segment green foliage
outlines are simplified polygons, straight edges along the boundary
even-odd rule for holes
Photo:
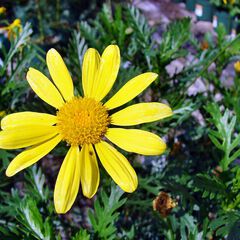
[[[9,163],[10,159],[14,157],[14,154],[11,153],[5,150],[1,149],[0,152],[0,158],[2,161],[3,168],[4,167],[8,167],[7,166]]]
[[[94,211],[93,213],[90,209],[89,213],[89,217],[94,231],[98,236],[99,238],[104,239],[115,239],[116,235],[116,228],[115,223],[118,218],[120,213],[115,211],[117,211],[126,202],[126,198],[121,199],[123,192],[120,188],[113,185],[112,184],[111,191],[109,198],[106,193],[107,192],[102,191],[98,199],[95,200],[94,205]]]
[[[16,38],[12,38],[11,43],[11,47],[7,53],[3,64],[0,69],[0,76],[3,76],[6,72],[7,67],[8,65],[11,61],[14,56],[16,56],[16,53],[19,53],[23,48],[29,41],[30,40],[29,37],[32,33],[32,31],[30,23],[27,23],[24,27],[21,33],[18,33]],[[3,45],[2,47],[3,47],[2,51],[4,52],[2,53],[6,53],[6,50]],[[11,74],[12,76],[12,73]]]
[[[132,26],[133,32],[136,36],[135,37],[139,44],[139,45],[145,49],[150,47],[151,45],[150,39],[154,29],[151,29],[148,24],[146,18],[142,15],[138,9],[133,6],[128,6],[127,11],[129,15],[129,20],[131,28]]]
[[[74,240],[90,240],[90,236],[87,232],[87,231],[82,229],[71,239]]]
[[[6,108],[15,109],[18,103],[23,101],[22,97],[24,93],[26,93],[27,82],[25,80],[26,66],[29,66],[31,62],[37,58],[40,59],[39,53],[41,50],[31,42],[31,38],[32,30],[30,23],[26,23],[22,31],[17,33],[15,38],[11,38],[10,44],[10,48],[7,52],[6,46],[2,45],[0,52],[3,56],[3,63],[0,67],[0,76],[5,83],[5,84],[0,86],[0,94],[1,100],[0,105],[0,109],[8,109]],[[9,102],[8,106],[6,106],[6,102]]]
[[[211,140],[217,148],[223,151],[224,155],[221,161],[220,162],[220,166],[221,166],[223,170],[227,170],[230,163],[240,156],[240,149],[236,150],[236,148],[238,148],[240,144],[240,134],[236,135],[235,136],[233,140],[233,138],[234,130],[236,122],[236,116],[232,116],[229,110],[227,109],[222,116],[221,112],[216,104],[209,104],[206,108],[206,109],[212,117],[209,121],[218,129],[216,130],[209,129],[209,136]]]
[[[32,167],[28,170],[28,174],[25,175],[25,179],[26,179],[28,183],[27,187],[27,191],[31,194],[34,199],[38,199],[39,201],[46,202],[49,197],[49,191],[48,187],[45,186],[46,180],[46,179],[41,170],[41,168],[37,168],[35,164],[33,167]]]
[[[49,240],[54,238],[50,237],[52,236],[52,228],[50,223],[50,219],[47,217],[44,221],[36,202],[33,198],[25,198],[21,203],[18,210],[18,221],[21,223],[22,227],[21,231],[25,232],[27,236],[33,236],[37,239],[44,239]]]
[[[198,238],[201,237],[201,233],[198,232],[198,230],[197,221],[191,216],[187,214],[185,214],[182,218],[181,216],[180,225],[181,238],[185,240],[190,239],[188,240],[192,239],[193,240]]]
[[[69,64],[71,68],[74,72],[74,74],[77,78],[80,83],[81,81],[81,74],[83,58],[84,54],[86,51],[88,47],[84,38],[82,38],[80,33],[76,31],[74,31],[70,40],[68,48],[69,48]]]
[[[238,239],[239,237],[240,218],[240,217],[239,213],[233,212],[229,212],[222,215],[221,215],[212,221],[209,226],[213,231],[216,231],[216,236],[219,236],[224,237],[228,235],[227,239],[232,240]]]
[[[96,19],[91,22],[91,26],[87,21],[82,21],[80,24],[80,30],[83,37],[88,41],[90,46],[101,50],[109,44],[113,43],[117,43],[121,49],[123,48],[127,37],[126,32],[127,28],[126,24],[122,20],[123,16],[122,15],[122,7],[116,6],[114,15],[110,6],[106,4],[104,4]],[[102,42],[104,44],[102,47]]]
[[[210,200],[214,198],[216,199],[220,199],[226,197],[227,197],[228,194],[226,190],[226,187],[221,180],[217,177],[213,175],[210,176],[206,174],[198,174],[194,179],[195,192],[199,190],[204,192],[202,192],[202,197],[205,198],[209,198]]]
[[[30,192],[22,199],[18,190],[12,190],[11,195],[4,195],[4,203],[0,211],[4,215],[10,216],[11,221],[7,222],[6,226],[5,231],[0,228],[0,232],[5,236],[5,232],[8,227],[8,235],[12,239],[17,239],[17,236],[21,235],[25,236],[25,239],[47,239],[51,240],[56,238],[53,237],[53,226],[50,218],[51,212],[51,209],[49,213],[46,208],[45,211],[42,204],[47,202],[49,190],[43,187],[45,178],[40,168],[38,170],[35,166],[29,170],[29,174],[26,175],[26,179],[29,184],[27,186],[26,192]],[[43,214],[44,210],[48,216],[44,218]],[[13,222],[12,223],[13,219],[16,219],[17,223]],[[4,224],[4,222],[1,223]]]
[[[167,31],[164,32],[161,42],[159,46],[159,56],[161,64],[162,65],[168,63],[174,59],[181,57],[186,55],[186,51],[180,49],[189,39],[190,37],[190,27],[191,27],[189,18],[185,18],[184,20],[178,21],[173,22],[168,26]]]

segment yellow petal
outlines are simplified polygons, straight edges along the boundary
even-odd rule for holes
[[[61,107],[64,102],[58,90],[57,89],[49,79],[43,74],[39,71],[33,68],[30,68],[27,74],[27,80],[34,92],[43,100],[50,105],[58,109]]]
[[[57,213],[66,213],[72,206],[76,198],[79,189],[80,181],[80,167],[79,154],[79,150],[78,146],[71,146],[63,162],[60,170],[58,175],[54,191],[54,202],[55,208]]]
[[[138,183],[137,176],[134,169],[132,167],[126,158],[112,146],[105,142],[101,142],[96,144],[95,143],[95,147],[100,160],[102,164],[106,170],[113,179],[122,189],[123,190],[127,192],[134,192],[137,187]]]
[[[71,100],[74,95],[74,91],[73,82],[68,70],[62,58],[58,52],[54,49],[52,47],[47,53],[46,59],[48,68],[51,76],[55,84],[59,90],[66,101],[67,101]]]
[[[6,171],[6,176],[10,177],[14,175],[20,171],[30,166],[35,163],[50,152],[61,140],[61,139],[60,135],[58,135],[47,141],[34,146],[22,152],[13,159],[9,165]]]
[[[143,103],[135,104],[117,112],[112,115],[111,116],[111,123],[115,125],[124,126],[128,126],[135,125],[143,123],[151,122],[155,121],[168,117],[172,115],[172,111],[170,107],[166,105],[161,103],[152,102],[150,103]]]
[[[166,147],[166,145],[162,139],[156,135],[152,133],[146,131],[134,129],[113,128],[109,128],[107,134],[105,135],[108,139],[121,148],[129,152],[134,152],[139,154],[150,155],[157,155],[161,154],[165,151]]]
[[[95,82],[96,78],[96,76],[100,63],[100,56],[97,50],[93,49],[94,48],[89,48],[86,52],[84,56],[82,68],[82,81],[84,93],[85,98],[86,97],[94,97],[93,92],[93,86]]]
[[[8,115],[2,119],[1,123],[1,127],[3,130],[12,128],[21,127],[19,126],[41,125],[50,126],[56,124],[57,120],[56,116],[44,113],[32,112],[18,112],[20,113],[15,113]]]
[[[89,198],[92,198],[95,194],[98,188],[99,182],[99,177],[100,177],[98,165],[97,160],[94,149],[93,149],[92,145],[89,145],[85,144],[82,149],[80,155],[80,160],[82,168],[81,173],[81,183],[83,195]]]
[[[23,126],[25,127],[7,129],[0,132],[0,148],[7,149],[15,149],[22,148],[38,144],[47,140],[51,138],[56,135],[57,135],[58,132],[57,127],[53,126]]]
[[[127,82],[112,98],[107,101],[104,105],[106,107],[110,110],[120,106],[126,103],[131,100],[139,94],[146,88],[156,79],[158,75],[154,73],[150,72],[149,72],[137,76]]]
[[[111,89],[117,77],[118,72],[120,65],[120,53],[119,49],[117,45],[109,45],[104,51],[101,57],[99,69],[97,73],[96,79],[95,83],[93,87],[93,95],[96,100],[101,101],[108,93]]]

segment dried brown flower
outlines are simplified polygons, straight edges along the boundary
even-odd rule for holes
[[[158,211],[161,215],[163,217],[167,217],[169,215],[173,208],[177,206],[177,203],[170,197],[168,193],[164,192],[160,192],[157,197],[153,200],[153,207],[154,211]]]

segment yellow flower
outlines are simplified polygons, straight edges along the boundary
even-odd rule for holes
[[[240,61],[238,61],[234,64],[234,68],[237,73],[240,73]]]
[[[161,216],[165,218],[166,217],[171,213],[172,209],[176,207],[177,206],[177,202],[172,199],[169,195],[168,193],[164,192],[160,192],[157,197],[153,200],[153,209],[154,211],[158,211],[161,215]]]
[[[0,7],[0,15],[7,13],[6,12],[6,8],[4,7]]]
[[[6,112],[4,111],[0,111],[0,118],[1,118],[6,115]]]
[[[230,1],[226,0],[223,0],[223,1],[225,5],[229,3],[231,4],[231,5],[235,3],[235,0],[228,0]]]
[[[67,68],[59,53],[54,49],[49,50],[46,57],[47,64],[53,83],[44,75],[34,68],[30,68],[27,74],[27,79],[34,92],[47,103],[57,109],[56,115],[33,112],[22,112],[9,115],[2,120],[2,130],[0,134],[0,148],[11,149],[30,147],[15,157],[6,170],[6,176],[12,176],[27,167],[33,164],[50,152],[60,141],[66,141],[70,147],[59,172],[54,191],[54,202],[57,213],[65,213],[70,209],[76,197],[81,182],[83,195],[89,198],[93,197],[98,188],[100,177],[96,154],[97,154],[103,166],[116,183],[126,192],[133,192],[137,187],[138,183],[137,176],[127,159],[110,144],[108,140],[126,151],[148,155],[159,155],[165,151],[166,145],[163,140],[156,135],[143,130],[123,128],[127,126],[132,126],[158,120],[172,115],[172,109],[164,104],[156,102],[134,104],[112,114],[112,110],[130,101],[139,94],[157,78],[157,74],[148,72],[135,77],[126,83],[116,94],[103,104],[102,101],[112,88],[117,76],[120,64],[120,54],[118,46],[110,45],[104,51],[101,57],[95,49],[88,49],[84,57],[82,71],[82,81],[84,97],[74,96],[74,89],[72,80]]]
[[[0,30],[4,30],[8,32],[8,39],[11,39],[12,35],[15,39],[16,35],[16,30],[17,28],[20,33],[22,30],[21,20],[19,19],[15,19],[9,26],[0,28]]]

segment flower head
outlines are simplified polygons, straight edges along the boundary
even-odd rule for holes
[[[234,68],[237,73],[240,73],[240,61],[238,61],[234,64]]]
[[[8,35],[8,39],[11,39],[11,37],[16,37],[16,31],[21,32],[22,30],[21,20],[20,19],[16,19],[8,26],[0,28],[0,30],[2,30],[7,31]]]
[[[6,172],[7,176],[12,176],[27,167],[33,164],[50,152],[61,141],[65,141],[69,146],[68,152],[63,162],[55,184],[54,197],[55,208],[58,213],[65,213],[70,209],[76,197],[80,184],[84,195],[89,198],[93,197],[98,188],[100,178],[97,157],[98,156],[103,166],[116,183],[126,192],[133,192],[137,187],[138,182],[136,173],[126,158],[111,145],[109,141],[126,151],[149,155],[158,155],[165,151],[166,146],[162,139],[152,133],[143,130],[123,128],[127,126],[132,126],[158,120],[172,115],[172,109],[164,104],[156,102],[134,104],[112,114],[112,110],[130,101],[139,94],[157,78],[157,74],[149,72],[140,75],[130,80],[112,97],[104,103],[104,99],[111,89],[117,77],[120,64],[120,55],[119,48],[115,45],[110,45],[104,51],[101,57],[95,49],[88,49],[84,57],[82,71],[82,81],[84,96],[74,96],[74,89],[72,80],[67,68],[58,52],[54,49],[49,50],[46,58],[49,71],[53,81],[52,83],[44,74],[31,67],[27,74],[28,82],[37,95],[47,103],[57,109],[55,115],[33,112],[22,112],[9,115],[4,118],[1,123],[2,130],[0,134],[0,147],[6,149],[28,148],[15,157],[8,167]]]
[[[4,7],[0,7],[0,15],[7,13],[6,12],[6,8]]]

